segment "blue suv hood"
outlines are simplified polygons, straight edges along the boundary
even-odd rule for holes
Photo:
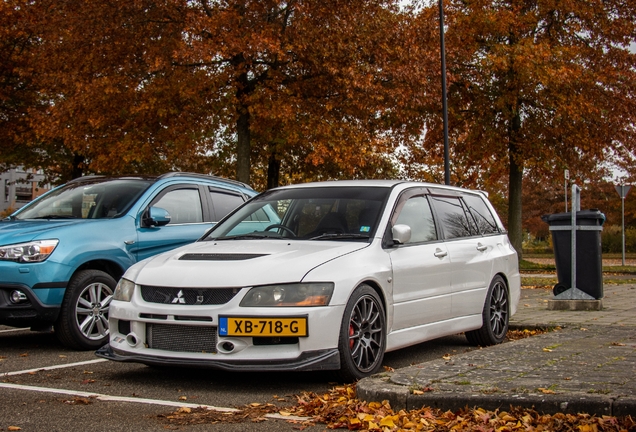
[[[48,237],[55,236],[54,231],[61,227],[67,227],[86,222],[83,220],[27,220],[5,221],[0,221],[0,245],[5,245],[26,242],[36,239],[43,239],[42,234]]]

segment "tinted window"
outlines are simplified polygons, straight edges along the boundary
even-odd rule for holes
[[[482,198],[475,195],[470,195],[466,194],[463,198],[475,220],[478,226],[479,231],[483,234],[492,234],[499,233],[499,229],[492,213]]]
[[[214,190],[210,190],[210,198],[212,199],[215,215],[214,221],[218,221],[228,214],[237,207],[244,202],[242,197],[238,195],[218,191]]]
[[[176,189],[168,192],[159,199],[153,206],[163,208],[170,214],[171,218],[170,225],[178,224],[203,222],[201,201],[198,189]]]
[[[377,222],[387,195],[391,190],[387,188],[365,187],[308,187],[306,188],[282,189],[265,192],[242,207],[228,219],[214,228],[209,234],[209,239],[225,238],[249,233],[251,237],[277,237],[320,240],[338,238],[344,240],[366,240],[377,230]],[[269,220],[273,223],[259,225],[255,222]]]
[[[469,215],[468,216],[459,198],[451,197],[442,197],[437,196],[431,197],[444,232],[444,237],[447,239],[472,236],[478,234],[475,223]]]
[[[90,219],[113,218],[123,215],[150,185],[151,181],[139,180],[109,180],[106,181],[71,183],[50,193],[43,198],[25,207],[15,218],[20,219],[37,219],[65,218]]]
[[[437,236],[434,222],[429,202],[424,196],[417,196],[409,199],[402,208],[396,221],[395,225],[399,224],[408,225],[411,229],[411,239],[406,243],[416,243],[436,240]]]

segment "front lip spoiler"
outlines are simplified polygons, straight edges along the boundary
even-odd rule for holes
[[[318,350],[303,353],[295,359],[287,360],[206,360],[183,358],[165,358],[152,356],[117,352],[108,344],[95,352],[96,356],[106,359],[121,362],[129,362],[140,363],[152,366],[181,366],[196,367],[232,371],[307,371],[340,370],[340,355],[338,349]]]

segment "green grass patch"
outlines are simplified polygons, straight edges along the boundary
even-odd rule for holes
[[[556,275],[553,277],[526,277],[522,275],[521,280],[521,287],[539,287],[552,288],[558,281]],[[612,277],[612,275],[605,275],[603,279],[604,285],[615,285],[636,284],[636,276],[628,278]]]
[[[554,259],[553,254],[524,254],[524,259],[520,260],[519,265],[519,270],[523,272],[546,272],[550,273],[556,271],[556,266],[553,264],[536,263],[528,260],[533,258],[544,259]],[[603,266],[602,271],[605,276],[618,275],[636,275],[636,266],[631,266],[628,265],[624,266]],[[622,259],[621,255],[611,254],[603,254],[603,259]],[[626,259],[634,257],[627,256],[626,255]]]
[[[548,287],[552,288],[558,281],[555,274],[555,277],[529,277],[521,276],[521,287]]]
[[[632,266],[603,266],[603,273],[606,274],[635,274],[636,276],[636,267]]]
[[[555,271],[557,266],[549,264],[542,264],[529,261],[522,259],[519,263],[519,269],[523,271],[523,270],[544,271]]]

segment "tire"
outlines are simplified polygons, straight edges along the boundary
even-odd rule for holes
[[[504,280],[501,276],[497,275],[492,281],[488,290],[482,314],[483,323],[481,329],[466,332],[466,338],[470,344],[478,346],[490,346],[503,342],[507,334],[509,322],[509,299],[508,288]]]
[[[369,285],[361,285],[355,289],[348,302],[344,313],[339,336],[339,346],[341,368],[338,373],[338,377],[345,382],[351,382],[378,372],[381,368],[386,346],[386,321],[384,308],[378,295]]]
[[[553,294],[556,296],[568,290],[570,288],[560,283],[557,283],[553,288]]]
[[[66,347],[77,350],[95,350],[107,343],[109,335],[108,318],[109,309],[116,282],[111,276],[104,272],[97,270],[84,270],[78,272],[72,277],[66,290],[58,319],[54,326],[57,338]]]

